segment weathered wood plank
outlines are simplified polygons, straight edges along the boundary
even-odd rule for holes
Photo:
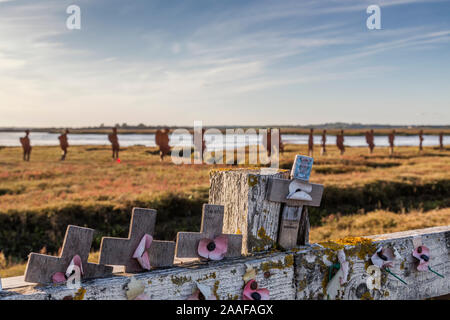
[[[294,248],[297,244],[297,239],[299,231],[299,224],[301,219],[303,206],[298,207],[294,207],[284,206],[283,209],[282,216],[280,224],[280,228],[278,242],[282,248]]]
[[[325,248],[317,245],[300,247],[293,252],[266,254],[200,264],[189,263],[167,269],[159,269],[133,276],[145,284],[145,293],[153,299],[186,299],[195,288],[195,280],[211,287],[220,299],[240,299],[244,283],[242,278],[248,266],[258,269],[256,279],[261,286],[270,289],[271,299],[322,299],[326,297],[324,290],[327,284],[329,264],[336,262],[336,253],[339,248],[338,244],[328,243]],[[350,266],[348,280],[339,296],[340,299],[419,299],[442,296],[450,294],[450,226],[445,226],[391,234],[371,236],[374,241],[358,246],[350,245],[343,247]],[[65,286],[23,286],[19,279],[3,279],[4,289],[0,294],[0,300],[43,299],[62,299],[67,296],[74,296],[76,290],[69,289]],[[84,299],[126,299],[126,286],[130,280],[130,274],[120,274],[113,277],[89,280],[82,279],[82,286],[85,290]],[[367,282],[370,276],[366,270],[370,264],[370,257],[379,245],[391,248],[399,256],[390,270],[406,281],[407,286],[385,272],[382,273],[379,289],[368,289]],[[415,269],[415,264],[411,254],[417,239],[431,250],[430,266],[446,277],[443,279],[430,272],[420,272]],[[266,271],[271,272],[269,277],[263,276]],[[16,281],[16,286],[4,284]]]
[[[292,279],[294,275],[293,254],[276,253],[274,254],[248,258],[241,258],[203,264],[196,264],[186,267],[173,267],[169,269],[152,271],[135,275],[133,276],[145,285],[145,294],[152,299],[165,300],[184,300],[196,289],[196,281],[210,287],[215,295],[221,300],[234,299],[241,299],[242,292],[244,285],[243,277],[248,266],[257,269],[256,280],[262,288],[267,288],[270,292],[270,299],[275,300],[290,300],[295,298],[295,290]],[[84,299],[91,300],[122,300],[127,298],[125,289],[130,280],[130,275],[120,275],[105,279],[82,281],[82,286],[85,291]],[[64,286],[56,286],[35,287],[31,287],[13,289],[0,293],[0,299],[7,300],[18,300],[23,299],[38,300],[43,299],[60,300],[68,296],[74,296],[77,290],[68,289]],[[270,272],[270,277],[263,276],[265,272]]]
[[[324,186],[319,184],[315,184],[311,183],[312,187],[312,191],[309,193],[313,200],[309,201],[286,199],[286,197],[289,193],[289,187],[291,180],[272,178],[274,179],[270,179],[267,194],[267,200],[277,202],[285,203],[290,206],[294,207],[307,206],[313,206],[317,207],[320,206],[324,188]]]
[[[297,245],[303,246],[304,245],[309,245],[309,235],[310,225],[308,208],[303,206],[303,210],[299,226],[299,230],[297,238]]]
[[[280,210],[281,203],[273,202],[266,200],[266,192],[268,183],[271,178],[288,178],[290,172],[284,171],[272,173],[266,173],[260,170],[240,169],[234,169],[223,171],[211,171],[210,176],[210,182],[209,203],[223,205],[224,207],[224,221],[223,232],[228,233],[241,233],[243,236],[243,242],[242,253],[247,254],[253,252],[264,251],[276,246],[279,228]]]
[[[446,226],[377,236],[372,236],[374,243],[357,246],[345,246],[344,250],[350,265],[349,278],[339,295],[339,299],[374,299],[378,300],[393,299],[422,299],[444,295],[450,293],[450,226]],[[337,261],[336,255],[337,249],[319,249],[300,252],[296,255],[296,283],[298,290],[297,299],[326,299],[326,286],[328,274],[328,265]],[[380,284],[379,289],[368,289],[367,281],[371,275],[366,271],[371,264],[370,257],[379,245],[391,248],[399,256],[390,270],[404,280],[408,284],[405,285],[385,271],[381,271]],[[431,272],[417,272],[412,254],[414,248],[413,241],[415,237],[420,237],[424,245],[431,249],[431,267],[446,277],[441,278]]]

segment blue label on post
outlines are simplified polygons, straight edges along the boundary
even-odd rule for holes
[[[295,161],[292,169],[291,176],[294,179],[298,179],[306,181],[309,181],[313,163],[313,158],[305,156],[300,155],[296,155]]]

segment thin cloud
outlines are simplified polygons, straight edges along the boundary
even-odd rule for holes
[[[116,122],[125,117],[127,122],[148,117],[157,123],[187,123],[193,116],[215,117],[217,113],[214,108],[230,104],[242,110],[256,108],[258,96],[277,96],[278,92],[292,88],[290,94],[302,102],[303,96],[294,92],[313,87],[326,91],[336,84],[386,76],[399,68],[394,61],[376,59],[380,55],[397,54],[407,50],[429,47],[444,50],[449,41],[450,32],[448,23],[441,22],[370,32],[363,26],[356,28],[354,10],[360,10],[364,16],[367,2],[347,1],[316,1],[263,1],[237,8],[230,5],[208,17],[202,16],[202,24],[186,25],[185,30],[172,30],[170,21],[157,23],[147,28],[135,26],[132,20],[119,21],[110,29],[106,28],[102,17],[91,8],[92,2],[78,1],[83,11],[96,17],[80,32],[71,32],[65,29],[65,5],[70,2],[43,1],[5,4],[0,13],[0,88],[1,112],[7,116],[0,119],[0,125],[23,124],[22,114],[33,114],[31,121],[41,124],[97,124],[101,122]],[[380,6],[409,5],[426,2],[417,0],[379,1]],[[118,7],[121,17],[128,17],[136,10],[131,3],[126,8]],[[114,5],[106,0],[95,5]],[[260,107],[262,118],[267,109]],[[330,13],[338,13],[330,20]],[[93,36],[92,30],[99,32]]]

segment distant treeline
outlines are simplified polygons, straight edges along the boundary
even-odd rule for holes
[[[213,128],[218,129],[225,133],[225,129],[256,129],[279,128],[282,134],[309,134],[309,130],[312,128],[316,130],[315,134],[321,134],[321,130],[326,130],[330,134],[335,134],[340,130],[345,130],[345,135],[363,135],[367,130],[374,129],[376,135],[386,135],[395,129],[397,135],[417,135],[419,130],[423,130],[425,134],[438,135],[441,131],[445,134],[450,134],[450,125],[390,125],[374,124],[344,123],[339,122],[335,123],[330,123],[311,125],[281,125],[253,126],[204,126],[205,129]],[[40,132],[59,133],[68,128],[72,134],[102,134],[109,133],[113,127],[117,127],[120,134],[150,134],[154,133],[159,129],[168,128],[172,130],[181,129],[186,129],[192,132],[194,128],[187,126],[176,126],[162,125],[154,126],[142,124],[134,125],[130,125],[126,123],[122,123],[113,126],[101,124],[100,126],[78,127],[69,128],[61,127],[34,128],[16,127],[6,127],[0,128],[0,132],[21,132],[29,128],[33,132]]]

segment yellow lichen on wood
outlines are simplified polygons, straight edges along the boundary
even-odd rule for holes
[[[220,283],[220,281],[216,280],[214,284],[213,291],[214,296],[218,299],[216,300],[219,300],[219,297],[217,293]]]
[[[248,184],[250,188],[251,188],[257,185],[258,183],[258,177],[254,175],[250,175],[249,173],[248,178]]]
[[[78,291],[75,294],[73,300],[83,300],[86,292],[86,291],[87,290],[82,287],[80,287]]]
[[[205,275],[201,278],[197,279],[197,281],[202,281],[210,279],[216,279],[216,272],[213,272]]]
[[[299,280],[297,284],[298,288],[298,291],[303,291],[307,286],[307,280],[305,277],[303,280]]]
[[[272,269],[283,269],[292,267],[294,264],[294,259],[293,255],[287,255],[284,260],[284,262],[280,260],[276,261],[278,262],[270,261],[261,263],[260,268],[263,272],[269,271]]]
[[[250,242],[254,244],[253,247],[253,251],[257,252],[264,251],[271,248],[275,245],[276,245],[275,241],[267,235],[265,230],[263,226],[258,230],[257,235],[257,237],[255,237],[250,234],[248,235],[249,239]],[[270,248],[266,248],[267,245]]]
[[[258,234],[259,239],[264,241],[268,243],[270,243],[274,240],[267,235],[265,230],[264,227],[261,227],[258,231],[257,236]]]
[[[345,237],[347,238],[338,239],[333,241],[335,242],[342,245],[359,245],[370,244],[375,240],[369,239],[371,238],[359,237]]]
[[[191,277],[187,277],[185,276],[181,277],[171,276],[171,279],[172,283],[178,286],[180,286],[187,282],[189,282],[193,279]]]
[[[362,237],[347,237],[342,239],[332,240],[328,241],[319,243],[319,244],[328,249],[335,251],[339,250],[344,249],[347,256],[356,256],[361,260],[365,261],[368,255],[370,256],[376,252],[376,246],[373,239]],[[354,248],[347,248],[348,245]]]
[[[369,291],[366,291],[361,297],[360,299],[363,300],[374,300]]]
[[[230,300],[238,300],[239,298],[239,296],[238,295],[234,295],[234,296],[231,294],[227,294],[227,299]]]

